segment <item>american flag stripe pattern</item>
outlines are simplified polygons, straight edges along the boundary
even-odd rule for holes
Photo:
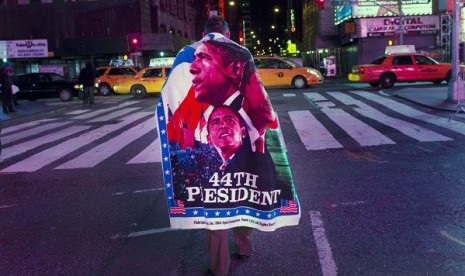
[[[287,206],[281,206],[280,209],[280,213],[298,213],[298,207],[297,203],[293,200],[289,200]]]
[[[185,215],[186,213],[186,212],[183,201],[179,200],[176,201],[177,205],[178,206],[172,207],[170,209],[170,214],[177,215]]]

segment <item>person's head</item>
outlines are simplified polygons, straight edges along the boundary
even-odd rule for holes
[[[210,33],[216,32],[217,33],[223,34],[225,36],[229,38],[230,36],[229,28],[228,23],[224,20],[217,16],[212,16],[210,17],[209,17],[205,24],[204,29],[202,36],[204,36]]]
[[[194,76],[192,81],[195,91],[195,97],[197,101],[217,105],[223,104],[235,91],[241,90],[242,86],[246,84],[249,80],[254,71],[253,60],[248,50],[234,43],[222,42],[214,40],[207,40],[197,47],[195,54],[195,58],[190,67],[190,71]]]
[[[243,140],[247,134],[246,128],[242,118],[238,113],[229,107],[223,105],[214,108],[208,119],[207,126],[207,132],[208,130],[207,138],[210,144],[214,146],[225,161],[228,159],[243,145]]]
[[[2,71],[3,69],[5,73],[6,71],[6,74],[11,75],[13,74],[13,67],[11,62],[7,61],[3,64],[2,69]]]

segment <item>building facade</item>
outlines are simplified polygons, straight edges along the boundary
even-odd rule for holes
[[[415,45],[417,51],[432,57],[440,61],[450,62],[451,38],[451,16],[440,0],[424,1],[402,1],[400,7],[397,1],[375,1],[361,0],[349,5],[349,1],[326,1],[326,5],[323,9],[317,8],[313,0],[305,0],[304,5],[304,11],[303,15],[304,25],[303,47],[302,51],[309,63],[314,63],[316,68],[324,66],[323,61],[327,56],[335,56],[338,74],[347,74],[353,65],[368,63],[384,53],[386,46],[393,45]],[[389,2],[392,5],[385,5]]]
[[[91,1],[69,0],[4,0],[0,5],[0,41],[4,43],[10,41],[46,40],[48,50],[48,57],[33,57],[23,58],[10,55],[8,51],[0,51],[1,58],[9,58],[14,62],[16,73],[38,71],[39,65],[48,64],[61,64],[66,67],[66,78],[75,79],[81,67],[89,60],[97,66],[108,65],[110,60],[126,58],[136,60],[137,66],[144,67],[149,65],[150,59],[165,56],[173,56],[184,46],[199,38],[207,15],[205,11],[205,0],[96,0]],[[137,34],[140,39],[136,49],[131,49],[128,40],[131,34]]]

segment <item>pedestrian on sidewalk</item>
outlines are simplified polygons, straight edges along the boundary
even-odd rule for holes
[[[94,91],[96,75],[96,71],[95,69],[90,62],[87,62],[85,67],[82,69],[78,78],[78,83],[80,83],[83,87],[83,93],[84,91],[83,100],[83,105],[87,105],[92,106],[94,105]]]
[[[4,64],[0,69],[0,80],[2,95],[2,102],[3,112],[6,114],[10,112],[16,112],[16,111],[13,106],[13,102],[12,89],[14,72],[13,69],[12,63],[8,61],[4,63]]]

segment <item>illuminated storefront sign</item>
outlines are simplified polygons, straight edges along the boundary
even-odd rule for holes
[[[371,37],[390,36],[394,35],[399,32],[400,18],[396,17],[392,17],[388,18],[384,17],[378,18],[367,18],[359,19],[360,31],[358,37]],[[404,17],[402,22],[403,28],[407,34],[418,34],[423,35],[432,34],[436,34],[440,28],[438,16],[414,16],[412,17]]]
[[[368,6],[354,5],[352,8],[352,16],[355,18],[365,17],[386,16],[391,16],[399,14],[399,9],[397,5]],[[402,11],[404,15],[421,15],[432,14],[432,3],[425,4],[402,4]]]
[[[383,1],[383,4],[379,1],[358,0],[358,5],[343,5],[335,7],[335,24],[338,24],[347,19],[352,18],[379,17],[377,16],[395,16],[399,14],[399,9],[397,3],[399,1]],[[432,1],[402,1],[402,13],[407,16],[410,15],[428,15],[433,14]]]
[[[290,18],[291,26],[291,30],[294,30],[295,32],[295,16],[294,9],[291,9],[290,12]]]
[[[30,40],[20,40],[0,41],[0,58],[33,58],[48,57],[48,44],[46,39],[34,39]]]

